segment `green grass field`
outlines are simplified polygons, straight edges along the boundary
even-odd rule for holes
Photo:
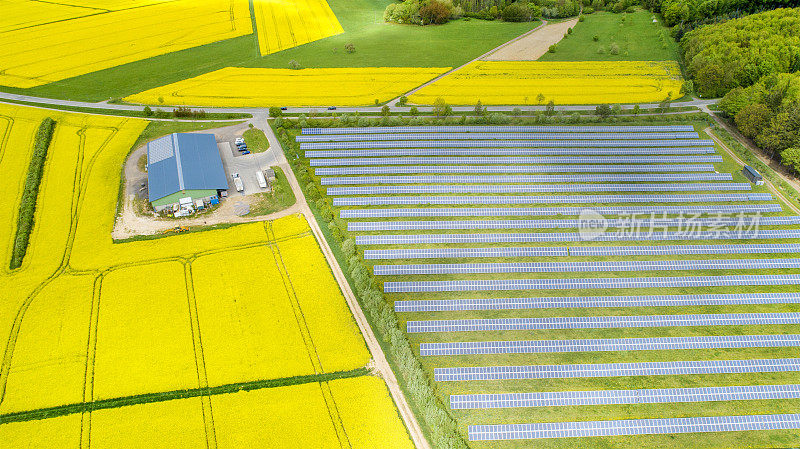
[[[796,384],[796,373],[769,373],[554,379],[462,382],[434,382],[433,371],[437,367],[520,365],[782,358],[800,357],[798,348],[739,348],[733,349],[473,355],[420,357],[419,343],[475,341],[664,337],[800,333],[800,325],[737,325],[687,327],[583,329],[422,333],[407,334],[415,352],[442,402],[448,408],[450,394],[692,387],[779,384]],[[800,405],[800,399],[652,404],[519,408],[484,410],[448,410],[459,423],[459,429],[466,439],[467,425],[707,416],[724,415],[793,413]],[[764,447],[797,447],[800,439],[795,431],[770,431],[702,433],[675,435],[648,435],[620,437],[474,442],[469,447],[506,449],[527,447],[548,448],[672,448],[676,445],[695,448]],[[628,307],[398,313],[401,329],[411,320],[521,318],[679,314],[793,312],[800,310],[796,304],[685,306],[673,307]],[[477,298],[599,296],[768,292],[797,291],[794,286],[747,286],[741,287],[666,288],[476,292],[408,293],[383,295],[390,304],[398,300],[431,300]],[[686,276],[753,274],[796,274],[798,270],[737,270],[584,272],[505,274],[380,276],[376,278],[380,289],[385,281],[423,281],[469,279],[610,278],[661,276],[677,277]],[[571,262],[580,261],[792,258],[798,254],[731,254],[727,255],[511,258],[369,260],[366,265],[395,264],[483,263],[534,261]],[[358,249],[390,249],[452,247],[504,247],[741,244],[766,243],[798,243],[790,239],[750,240],[530,243],[435,245],[368,245]],[[501,229],[466,231],[392,231],[355,234],[503,233],[510,232],[575,232],[571,229],[516,230]],[[717,172],[733,174],[733,182],[746,182],[740,168],[723,149],[717,146],[717,154],[723,156],[725,162],[714,164]],[[433,218],[398,218],[360,219],[364,221],[411,220],[456,220],[460,218],[437,217]],[[784,201],[774,198],[783,206],[784,212],[769,215],[793,215]],[[697,122],[694,127],[704,137],[705,123]],[[765,186],[753,186],[753,193],[769,192]],[[799,226],[779,226],[764,229],[790,229]],[[634,124],[667,124],[643,122]],[[478,217],[490,220],[495,217]]]
[[[260,56],[255,35],[244,36],[148,59],[29,89],[0,88],[7,92],[54,98],[87,101],[99,101],[118,98],[230,66],[288,68],[289,61],[296,60],[305,68],[335,67],[456,67],[537,26],[539,22],[521,23],[492,22],[479,20],[459,20],[443,25],[424,27],[383,23],[382,13],[391,0],[330,0],[329,3],[345,31],[341,34],[263,57]],[[344,45],[348,43],[354,44],[356,51],[351,54],[345,53]]]
[[[677,59],[677,44],[660,22],[652,23],[653,16],[649,11],[638,10],[634,13],[623,13],[617,14],[602,12],[582,16],[586,19],[576,24],[573,33],[559,43],[555,53],[547,53],[539,59],[543,61],[660,61]],[[619,50],[617,55],[611,53],[611,44],[616,44]],[[596,35],[598,40],[594,41]]]

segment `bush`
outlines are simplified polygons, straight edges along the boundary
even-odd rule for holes
[[[555,53],[556,51],[556,45],[551,45],[548,50],[549,53]]]
[[[354,44],[352,43],[346,43],[344,47],[346,52],[349,54],[355,53],[356,50]]]
[[[431,0],[419,9],[419,14],[423,25],[428,24],[445,24],[449,19],[452,12],[452,4],[446,4],[436,0]]]
[[[597,42],[599,41],[599,37],[598,35],[594,35],[593,37],[593,41]]]
[[[583,9],[583,14],[593,14],[595,11],[595,9],[591,7],[587,7]],[[583,21],[584,17],[582,16],[579,20]]]
[[[585,17],[582,15],[580,16],[578,21],[580,22],[584,22],[585,21]]]
[[[269,115],[276,118],[281,117],[283,113],[280,107],[274,106],[269,108]]]
[[[342,243],[342,251],[347,258],[355,256],[357,252],[355,243],[353,239],[349,238]]]
[[[572,34],[573,32],[573,28],[568,28],[567,33],[568,34]]]
[[[515,2],[505,7],[502,12],[501,15],[502,20],[508,22],[526,22],[535,19],[534,12],[527,3],[523,4],[524,3]]]
[[[149,106],[145,106],[143,110],[144,116],[149,117],[153,115],[153,111],[152,110]]]
[[[302,69],[302,65],[301,67],[300,63],[293,59],[294,60],[290,60],[288,64],[288,68],[294,70],[298,70]]]
[[[613,55],[618,55],[620,51],[619,45],[615,43],[611,43],[609,47],[609,53]]]
[[[33,143],[33,150],[21,196],[16,230],[10,262],[10,269],[15,269],[21,266],[28,247],[30,234],[33,230],[38,193],[43,173],[48,150],[56,124],[52,118],[48,117],[41,122]]]

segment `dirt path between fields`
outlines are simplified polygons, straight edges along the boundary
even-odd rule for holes
[[[765,177],[764,182],[771,192],[778,197],[796,214],[800,215],[800,209],[788,198],[784,196],[782,192],[778,189]],[[707,128],[703,130],[732,157],[735,161],[743,166],[747,164],[743,161],[723,142],[716,136],[710,128]],[[758,156],[758,152],[751,150],[752,152]],[[791,183],[791,181],[784,178],[784,180]],[[735,137],[739,138],[734,134]],[[792,183],[793,186],[796,185]]]
[[[550,46],[556,44],[561,41],[569,28],[573,28],[578,22],[578,18],[568,21],[549,24],[536,29],[535,32],[529,33],[507,43],[488,54],[479,58],[484,61],[535,61],[548,52]]]
[[[342,291],[350,309],[373,357],[373,368],[387,384],[387,386],[414,444],[417,449],[432,449],[425,436],[399,385],[397,378],[392,370],[378,341],[370,326],[368,321],[338,262],[333,253],[308,205],[301,188],[282,150],[280,143],[266,122],[267,116],[263,116],[254,117],[254,126],[263,130],[268,138],[270,145],[277,153],[276,158],[284,172],[297,200],[295,205],[307,220],[327,260],[332,272]]]

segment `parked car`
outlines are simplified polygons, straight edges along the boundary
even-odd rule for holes
[[[289,108],[286,107],[281,107],[280,110],[285,111]]]
[[[335,106],[330,106],[329,105],[328,110],[335,110],[338,108]]]
[[[245,143],[244,139],[240,137],[235,139],[235,143],[236,145],[243,144]]]

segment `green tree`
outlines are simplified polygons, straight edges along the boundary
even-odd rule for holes
[[[280,117],[283,115],[282,112],[281,108],[276,106],[274,106],[269,108],[269,115],[274,118]]]
[[[400,106],[404,106],[407,104],[408,100],[407,96],[403,95],[404,96],[399,97],[398,101],[398,105]]]
[[[419,14],[423,25],[428,24],[443,24],[447,22],[452,13],[452,3],[444,3],[437,0],[429,0],[428,3],[423,6],[419,9]]]
[[[536,98],[537,99],[537,103],[541,104],[545,99],[545,95],[544,97],[543,93],[539,93]]]
[[[554,100],[551,99],[546,106],[546,112],[545,110],[546,115],[551,116],[555,114],[555,105]]]
[[[389,116],[391,113],[390,107],[388,105],[384,105],[381,110],[381,115],[385,117]]]
[[[434,102],[432,111],[435,116],[439,117],[443,117],[448,116],[452,114],[452,109],[446,102],[442,97],[438,97]]]
[[[765,104],[759,103],[755,103],[744,107],[735,116],[735,122],[737,127],[742,134],[747,137],[753,139],[769,126],[774,114]]]
[[[609,105],[605,104],[600,105],[596,106],[595,113],[598,116],[602,118],[607,118],[611,115],[612,111]]]
[[[780,153],[781,159],[781,163],[786,166],[792,169],[796,173],[800,173],[800,147],[791,147],[793,148],[788,148]]]
[[[409,111],[409,114],[413,116],[417,116],[419,113],[419,111],[417,107],[416,106],[412,106]]]
[[[486,109],[487,108],[483,107],[482,102],[478,100],[475,106],[474,111],[475,115],[481,116],[485,114],[486,113]]]

